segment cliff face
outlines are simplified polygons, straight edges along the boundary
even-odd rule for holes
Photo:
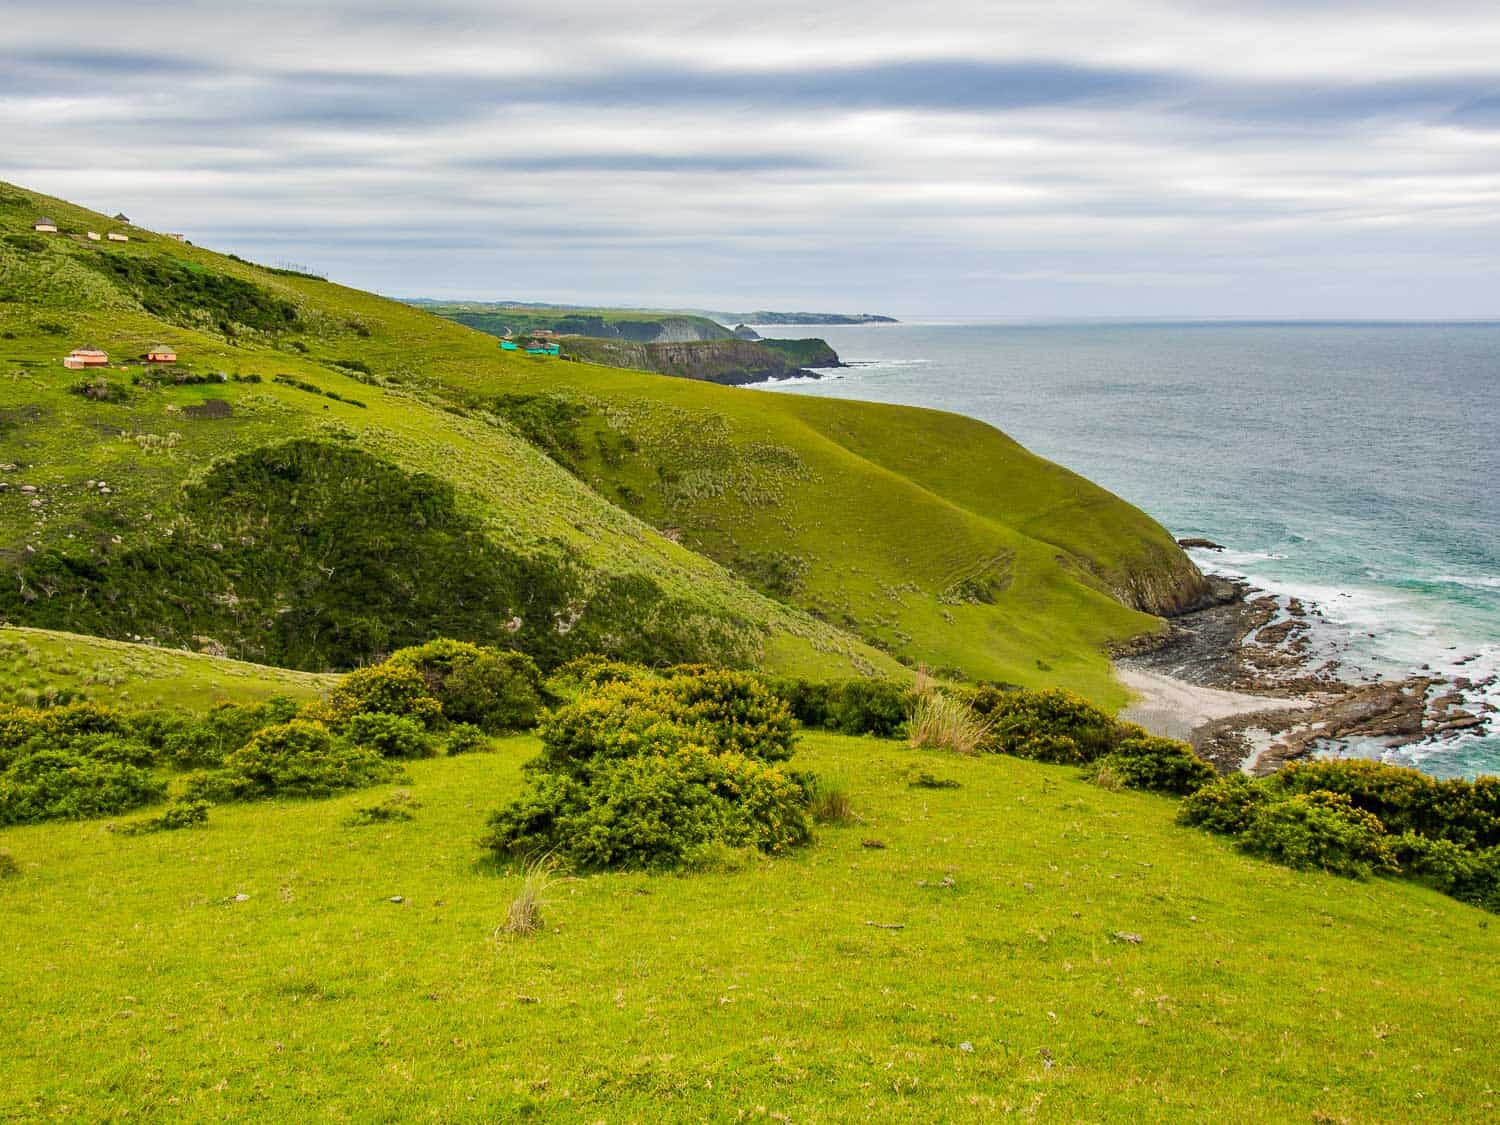
[[[643,343],[619,340],[571,337],[562,341],[565,354],[584,361],[728,385],[739,385],[792,377],[801,373],[805,365],[836,366],[839,358],[827,344],[820,340],[790,341],[730,339],[706,341],[695,340]]]

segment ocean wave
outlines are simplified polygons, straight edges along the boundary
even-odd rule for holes
[[[1473,589],[1500,590],[1500,576],[1478,576],[1438,575],[1432,580],[1439,583],[1451,584]]]

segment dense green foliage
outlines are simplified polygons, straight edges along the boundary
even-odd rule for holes
[[[1213,768],[1195,754],[1190,746],[1177,740],[1151,736],[1123,738],[1112,751],[1097,761],[1096,776],[1104,776],[1106,771],[1114,783],[1129,788],[1181,795],[1192,794],[1217,778]]]
[[[226,758],[221,783],[229,793],[242,797],[279,796],[320,797],[381,782],[396,776],[394,770],[375,750],[360,746],[347,739],[338,739],[322,724],[296,718],[289,722],[264,728]]]
[[[361,450],[336,443],[303,440],[257,450],[215,467],[202,482],[186,488],[171,534],[148,545],[90,556],[61,546],[20,564],[19,582],[0,588],[0,612],[40,625],[118,636],[149,626],[159,638],[183,644],[203,635],[246,657],[295,668],[348,668],[443,634],[525,651],[549,665],[581,652],[610,648],[632,658],[744,660],[749,636],[733,618],[710,619],[643,577],[619,576],[592,588],[573,553],[556,543],[526,554],[499,546],[460,504],[450,484],[429,475],[408,473]]]
[[[884,738],[897,737],[903,732],[914,696],[909,685],[889,679],[871,677],[828,681],[821,681],[790,677],[767,677],[767,685],[788,704],[794,717],[806,728],[826,730],[848,735],[871,735]]]
[[[610,682],[584,692],[542,723],[542,754],[528,766],[529,783],[520,797],[492,815],[486,845],[502,857],[548,855],[581,869],[679,866],[711,847],[750,848],[774,855],[810,839],[808,782],[783,768],[793,749],[792,719],[784,703],[772,696],[753,676],[703,668],[681,668],[663,676]]]
[[[522,653],[482,647],[448,639],[441,639],[398,651],[386,663],[393,668],[408,668],[418,672],[449,722],[470,724],[490,734],[533,728],[543,707],[542,676],[534,661]]]
[[[1110,715],[1077,696],[1064,690],[1011,691],[983,688],[973,692],[970,702],[976,711],[990,719],[989,732],[980,747],[982,751],[1004,753],[1041,761],[1068,764],[1086,764],[1108,755],[1139,729],[1117,723]]]
[[[151,258],[113,254],[95,254],[84,259],[92,266],[109,276],[133,295],[150,314],[185,327],[209,325],[225,336],[234,336],[246,328],[273,334],[298,327],[299,315],[297,305],[247,281],[162,258]]]
[[[1180,821],[1232,837],[1243,850],[1295,867],[1323,869],[1344,875],[1403,874],[1463,900],[1500,911],[1500,778],[1482,777],[1475,782],[1435,779],[1413,770],[1363,760],[1326,760],[1295,763],[1261,781],[1234,774],[1199,789],[1185,800],[1179,814]]]

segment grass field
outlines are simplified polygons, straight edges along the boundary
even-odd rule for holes
[[[408,790],[419,805],[411,822],[348,828],[351,810],[381,800],[386,788],[332,800],[214,808],[207,828],[126,838],[93,821],[0,831],[20,873],[0,881],[0,1041],[7,1043],[2,1115],[14,1119],[516,1120],[979,1120],[1006,1111],[1042,1120],[1375,1121],[1494,1119],[1499,1082],[1492,1033],[1500,1021],[1500,934],[1489,915],[1410,885],[1299,874],[1242,857],[1215,838],[1173,824],[1174,801],[1093,788],[1067,769],[1002,758],[961,759],[875,740],[808,735],[795,764],[844,781],[861,822],[821,829],[816,844],[793,857],[722,875],[610,874],[560,881],[543,898],[544,931],[523,939],[498,932],[521,876],[485,862],[476,844],[486,813],[514,793],[533,738],[503,740],[495,753],[411,763]],[[958,790],[911,788],[920,771],[960,781]]]

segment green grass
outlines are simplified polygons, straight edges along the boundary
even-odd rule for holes
[[[0,495],[0,564],[8,573],[49,548],[94,558],[101,550],[160,544],[184,482],[201,478],[215,461],[290,438],[342,436],[409,472],[429,472],[450,482],[496,544],[529,552],[560,543],[576,553],[600,589],[614,576],[642,580],[708,620],[736,623],[763,668],[811,675],[902,674],[897,662],[1034,686],[1060,684],[1111,706],[1125,701],[1105,655],[1108,645],[1163,626],[1147,613],[1192,598],[1202,580],[1165,530],[1143,513],[978,422],[938,412],[741,390],[603,367],[501,353],[492,338],[413,307],[311,278],[274,272],[132,228],[130,244],[91,244],[73,236],[109,223],[69,204],[0,185],[0,235],[0,275],[0,445],[24,470],[3,479],[45,487],[41,514],[14,490]],[[259,377],[264,381],[136,389],[122,402],[97,402],[66,392],[79,376],[58,366],[61,355],[87,341],[128,357],[157,342],[172,343],[192,371]],[[555,395],[582,409],[570,474],[484,405],[498,396]],[[277,309],[294,305],[296,318],[231,325],[235,308]],[[64,232],[34,248],[28,225],[40,210],[60,220]],[[132,287],[158,274],[170,280],[149,314]],[[230,403],[231,417],[207,419],[185,413],[211,398]],[[88,263],[101,253],[147,263],[107,272]],[[277,374],[319,388],[318,395],[274,380]],[[255,287],[193,280],[194,271]],[[88,488],[88,479],[108,481],[112,495]]]
[[[0,837],[21,871],[0,881],[0,1037],[6,1044],[6,1110],[24,1119],[207,1118],[494,1121],[530,1113],[561,1120],[976,1120],[1007,1111],[1047,1120],[1481,1120],[1496,1114],[1492,1030],[1500,1020],[1500,933],[1490,916],[1411,885],[1300,874],[1245,858],[1217,839],[1172,823],[1174,801],[1088,786],[1072,770],[999,757],[962,759],[868,739],[807,736],[795,763],[842,780],[860,822],[820,829],[818,843],[795,856],[724,875],[597,875],[555,884],[543,895],[541,932],[512,938],[502,930],[523,875],[482,862],[475,842],[487,812],[514,793],[535,739],[506,739],[496,753],[410,763],[413,820],[352,827],[344,822],[384,788],[332,800],[214,808],[207,828],[125,838],[95,822],[8,829]],[[962,780],[962,789],[908,787],[923,770]]]
[[[279,695],[303,700],[317,698],[331,688],[337,677],[264,666],[200,654],[60,632],[0,625],[0,702],[29,704],[65,693],[127,708],[157,706],[203,709],[223,699],[247,704]]]

